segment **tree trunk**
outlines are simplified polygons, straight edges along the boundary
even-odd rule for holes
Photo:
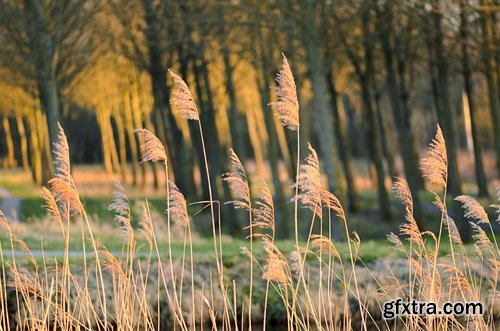
[[[122,182],[126,183],[127,181],[128,166],[126,148],[126,136],[123,121],[121,114],[117,114],[114,116],[117,128],[118,138],[120,165],[121,178]]]
[[[335,128],[335,132],[336,136],[338,153],[340,157],[342,164],[347,187],[347,194],[349,207],[350,211],[355,212],[360,209],[359,199],[355,183],[354,172],[353,174],[351,151],[349,142],[346,137],[344,119],[339,110],[338,95],[335,85],[334,73],[332,72],[328,74],[326,79],[328,84],[330,95]]]
[[[101,136],[102,154],[104,168],[107,174],[113,174],[113,166],[111,158],[111,153],[110,149],[108,136],[109,132],[105,122],[106,121],[105,116],[105,111],[100,109],[96,109],[96,118],[98,126],[100,130]]]
[[[358,63],[354,63],[361,84],[363,105],[366,112],[366,128],[369,152],[375,169],[378,192],[378,200],[380,213],[382,218],[387,221],[391,219],[391,215],[389,198],[385,182],[385,173],[383,168],[381,143],[379,139],[380,135],[377,131],[377,121],[370,88],[373,84],[374,76],[373,50],[374,42],[373,37],[370,33],[369,24],[370,19],[368,10],[364,10],[362,27],[363,31],[363,39],[364,59],[366,66],[364,73]]]
[[[256,119],[255,110],[251,110],[246,112],[248,127],[249,139],[253,149],[257,172],[261,177],[264,173],[265,162],[264,159],[264,153],[262,147],[263,143],[260,138],[258,133]]]
[[[391,219],[391,215],[389,198],[387,190],[385,186],[385,176],[382,159],[382,152],[379,139],[377,134],[376,117],[374,113],[368,81],[364,75],[360,79],[362,91],[362,99],[366,115],[366,123],[367,145],[372,162],[375,169],[378,194],[378,198],[379,210],[382,218],[387,221]]]
[[[363,150],[360,145],[364,145],[363,141],[365,141],[364,137],[364,133],[362,129],[359,125],[356,116],[357,111],[350,101],[349,95],[344,93],[342,96],[342,104],[347,116],[347,132],[348,140],[350,143],[351,154],[355,157],[361,157],[363,153]]]
[[[255,25],[256,35],[252,36],[255,40],[256,47],[252,48],[253,58],[256,63],[255,67],[260,69],[260,74],[256,75],[262,111],[264,116],[264,122],[268,135],[267,153],[271,172],[276,205],[275,216],[277,228],[276,235],[280,238],[288,238],[290,231],[290,227],[284,189],[280,179],[280,174],[278,168],[278,140],[276,132],[275,119],[273,111],[269,106],[271,99],[268,77],[271,77],[270,63],[271,59],[270,53],[260,25],[260,13],[259,10],[255,16]]]
[[[403,55],[402,45],[398,41],[396,49],[397,69],[399,80],[399,98],[401,102],[401,135],[400,140],[407,148],[402,148],[403,161],[407,161],[404,163],[405,169],[409,169],[406,174],[414,183],[408,185],[413,185],[416,193],[418,189],[425,189],[425,183],[421,171],[419,168],[419,155],[415,140],[411,123],[411,119],[412,113],[409,100],[410,98],[409,89],[406,80],[406,61]]]
[[[16,114],[16,120],[18,132],[19,133],[20,145],[21,150],[20,151],[21,156],[22,166],[25,171],[29,171],[30,169],[28,153],[28,144],[25,127],[23,118],[20,114]]]
[[[27,118],[28,121],[30,149],[30,158],[32,177],[33,181],[37,184],[42,184],[42,147],[40,143],[39,134],[38,136],[37,116],[36,114],[37,110],[31,110]]]
[[[448,63],[444,50],[443,35],[441,25],[442,15],[438,9],[432,11],[431,15],[432,23],[432,33],[429,37],[430,41],[429,47],[430,53],[429,59],[430,63],[431,78],[437,111],[438,119],[442,128],[446,144],[448,160],[448,191],[452,196],[461,195],[461,186],[460,177],[458,169],[457,150],[454,117],[451,105],[449,90]],[[456,201],[452,202],[451,215],[455,220],[463,241],[467,242],[471,240],[470,228],[464,218],[461,209],[460,203]],[[436,0],[434,5],[438,7],[440,3]]]
[[[5,141],[7,150],[7,153],[5,161],[5,167],[8,168],[13,168],[17,166],[17,164],[15,156],[14,144],[9,120],[7,116],[3,116],[2,119],[2,125],[5,137]]]
[[[383,154],[386,161],[387,169],[392,181],[395,177],[399,177],[395,162],[395,158],[392,144],[389,141],[388,133],[386,129],[386,125],[382,113],[382,108],[380,104],[381,95],[379,91],[377,91],[374,85],[372,90],[376,91],[375,92],[375,107],[377,124],[377,128],[380,136],[379,137],[381,143],[382,149]]]
[[[482,154],[482,148],[479,139],[480,132],[478,130],[475,114],[477,109],[474,98],[474,89],[472,81],[469,56],[467,44],[468,40],[468,32],[467,19],[465,11],[465,1],[463,0],[461,2],[460,23],[461,21],[460,29],[462,52],[462,68],[464,80],[464,87],[468,105],[470,119],[473,147],[475,167],[476,181],[478,188],[478,194],[480,197],[484,197],[488,196],[487,179],[484,171],[484,167],[481,154]]]
[[[37,124],[37,130],[38,138],[40,142],[41,154],[41,164],[42,172],[41,183],[46,186],[48,182],[53,177],[54,173],[54,164],[52,160],[52,147],[48,130],[47,120],[47,116],[42,112],[40,111],[36,113],[37,117],[37,122],[41,124]]]
[[[39,0],[25,0],[25,9],[28,15],[33,21],[35,30],[30,36],[31,50],[35,59],[36,78],[39,98],[42,111],[46,114],[46,118],[48,126],[49,150],[52,150],[52,157],[43,157],[43,174],[42,179],[44,185],[53,175],[53,168],[52,163],[55,158],[55,150],[52,148],[57,141],[58,131],[58,123],[60,119],[60,103],[56,75],[56,62],[57,54],[53,39],[49,32],[46,9],[44,7],[45,4]]]
[[[217,12],[218,16],[219,30],[221,46],[221,53],[224,67],[226,92],[229,99],[228,111],[227,111],[229,119],[229,127],[231,136],[231,140],[234,151],[235,150],[243,164],[246,164],[247,156],[247,145],[246,143],[248,135],[245,131],[245,117],[238,110],[236,95],[233,79],[233,66],[231,62],[229,44],[228,38],[225,27],[224,15],[222,6],[218,6]]]
[[[132,115],[133,110],[131,106],[131,93],[128,89],[123,92],[122,100],[123,104],[123,110],[124,130],[128,140],[128,144],[130,152],[130,156],[132,171],[133,186],[138,186],[139,168],[138,146],[136,140],[137,136],[134,132],[133,113]]]
[[[153,162],[152,161],[151,166],[153,177],[153,185],[156,191],[160,188],[159,177],[159,170],[160,172],[159,166],[157,162]],[[149,130],[154,133],[154,126],[151,121],[150,117],[146,116],[145,123],[145,128]]]
[[[316,17],[316,8],[313,0],[306,0],[302,3],[304,15],[304,25],[303,37],[307,53],[307,60],[309,68],[309,75],[311,80],[313,93],[313,106],[316,113],[315,120],[315,127],[317,131],[321,133],[318,136],[321,155],[323,159],[324,170],[328,179],[328,187],[331,192],[339,193],[342,189],[342,187],[338,171],[338,162],[335,150],[335,139],[332,130],[333,124],[329,115],[327,102],[325,98],[327,93],[326,88],[326,84],[323,70],[324,69],[318,35]]]
[[[138,128],[143,126],[152,132],[156,135],[155,131],[154,126],[151,121],[151,116],[146,115],[147,111],[146,107],[144,103],[144,93],[143,86],[141,80],[140,74],[136,69],[135,83],[136,81],[138,107],[141,111],[140,116],[138,115],[134,117],[136,121],[135,127]],[[159,180],[158,176],[159,166],[157,162],[151,162],[150,167],[152,171],[153,179],[153,185],[155,190],[159,190]],[[143,179],[144,185],[146,185],[147,179],[146,165],[144,164],[142,168],[143,170]],[[142,116],[144,118],[139,118]]]
[[[495,51],[494,34],[495,27],[494,27],[490,12],[483,10],[480,15],[481,19],[481,24],[483,35],[483,45],[482,52],[483,60],[486,66],[485,70],[485,74],[487,81],[489,100],[492,121],[493,123],[493,131],[494,143],[496,154],[496,163],[497,175],[500,176],[500,106],[499,77],[497,77],[497,65],[495,60],[494,51]],[[481,6],[487,7],[490,3],[486,0],[481,0],[480,2]]]
[[[221,183],[221,175],[227,172],[224,168],[223,164],[227,154],[220,147],[216,125],[215,110],[213,102],[208,70],[206,62],[204,58],[200,60],[193,59],[193,70],[195,81],[197,98],[200,105],[200,119],[203,129],[206,152],[209,166],[209,174],[212,184],[211,188],[213,200],[225,201],[229,201],[230,193],[226,183]],[[231,234],[236,235],[242,231],[237,217],[220,217],[231,220],[228,224],[228,229]],[[200,150],[199,157],[201,173],[203,173],[204,165],[204,160],[203,155]],[[232,212],[224,207],[219,210],[225,215]],[[202,44],[200,45],[201,51],[198,53],[204,56]],[[208,183],[204,175],[202,180]],[[222,186],[223,192],[219,191]]]
[[[455,127],[449,92],[448,61],[445,55],[443,40],[443,35],[441,27],[441,14],[437,11],[433,11],[432,15],[433,19],[434,29],[433,43],[434,55],[436,91],[437,93],[438,116],[446,142],[448,158],[448,188],[451,193],[457,195],[461,194],[461,188],[460,177],[458,169],[457,150]]]
[[[154,103],[155,131],[158,135],[161,141],[165,142],[172,166],[170,168],[174,175],[176,184],[183,193],[188,196],[194,196],[195,188],[192,169],[193,165],[192,154],[189,147],[184,140],[181,132],[176,122],[169,104],[169,90],[166,84],[166,69],[163,63],[163,52],[160,46],[161,44],[155,7],[152,0],[142,0],[145,13],[145,19],[147,26],[146,35],[149,58],[149,65],[148,70],[151,77]]]
[[[402,45],[395,45],[396,50],[391,45],[391,35],[393,27],[392,14],[389,4],[386,8],[387,16],[381,16],[382,20],[377,20],[384,61],[386,76],[386,83],[393,116],[396,126],[396,130],[399,142],[399,147],[402,158],[406,180],[407,180],[413,198],[414,206],[414,217],[423,231],[425,227],[422,216],[422,212],[420,200],[418,193],[419,189],[423,187],[421,173],[418,167],[419,159],[411,123],[411,113],[409,108],[408,99],[405,83],[405,66],[402,51]],[[394,59],[394,54],[395,50],[399,55],[398,66],[398,74],[396,74]]]

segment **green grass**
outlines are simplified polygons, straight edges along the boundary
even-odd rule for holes
[[[90,217],[102,220],[113,220],[113,213],[107,209],[112,200],[112,197],[106,198],[82,197],[81,199],[87,213]],[[21,200],[21,219],[29,222],[38,219],[42,219],[46,218],[46,213],[43,207],[45,203],[41,197],[29,197]],[[153,198],[151,199],[147,199],[152,209],[162,213],[165,209],[165,200],[162,198]],[[134,198],[129,200],[131,207],[146,200],[144,199]]]
[[[359,262],[368,263],[384,257],[404,257],[401,253],[396,251],[390,243],[385,240],[369,240],[361,242],[359,254]],[[242,247],[248,247],[248,240],[232,239],[226,237],[223,241],[223,258],[224,264],[228,269],[248,258],[240,252]],[[58,238],[42,239],[29,235],[22,238],[32,251],[60,251],[54,256],[47,256],[61,261],[64,244],[62,237]],[[193,254],[197,262],[205,262],[214,261],[213,241],[209,239],[198,238],[193,241]],[[94,234],[96,240],[104,245],[111,252],[115,254],[121,252],[124,247],[118,235],[114,236],[110,235],[102,236]],[[149,245],[144,239],[137,237],[136,253],[143,258],[147,257],[149,250]],[[184,245],[182,241],[177,240],[171,244],[173,259],[182,259]],[[281,251],[286,255],[294,251],[294,242],[289,240],[281,240],[276,242]],[[70,252],[82,252],[82,238],[76,235],[70,239]],[[10,243],[6,235],[0,235],[0,242],[4,251],[4,257],[10,261]],[[263,261],[266,255],[260,243],[254,242],[254,255],[258,260]],[[346,242],[335,243],[338,253],[346,259],[349,255],[349,250]],[[160,253],[163,259],[167,259],[168,243],[163,241],[158,243]],[[451,253],[449,245],[440,245],[440,256],[446,256]],[[85,240],[85,249],[87,253],[92,252],[92,248],[90,240]],[[73,264],[83,262],[82,257],[72,257]],[[433,241],[427,241],[426,245],[429,249],[433,248]],[[472,245],[465,245],[466,251],[472,252]],[[314,255],[310,255],[308,259],[315,259]],[[301,247],[305,247],[305,242],[301,242]],[[42,259],[38,254],[35,259]],[[188,246],[186,253],[189,254]]]

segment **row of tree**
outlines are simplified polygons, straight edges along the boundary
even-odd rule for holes
[[[492,0],[384,0],[380,1],[250,0],[231,1],[213,0],[186,1],[164,0],[48,0],[0,0],[0,109],[5,155],[2,166],[15,166],[17,154],[23,167],[30,169],[37,184],[45,182],[53,173],[51,147],[57,137],[57,121],[71,121],[76,108],[93,113],[101,135],[102,161],[107,171],[127,178],[127,164],[132,164],[132,182],[138,184],[147,167],[137,165],[139,140],[131,133],[134,127],[146,127],[155,132],[167,147],[176,183],[188,196],[202,198],[208,195],[197,134],[194,128],[179,119],[168,102],[172,83],[167,78],[167,68],[176,71],[190,83],[206,125],[207,145],[213,178],[220,178],[214,188],[217,199],[229,194],[219,175],[226,172],[225,151],[231,145],[245,162],[254,161],[258,171],[269,169],[278,206],[284,207],[289,183],[295,177],[295,141],[277,124],[269,105],[274,97],[271,88],[283,51],[293,67],[301,106],[301,146],[312,140],[318,147],[330,190],[344,194],[352,211],[359,208],[352,157],[367,157],[378,193],[378,204],[382,218],[390,219],[389,195],[385,183],[386,176],[405,175],[415,199],[415,217],[422,219],[417,193],[424,185],[418,168],[420,145],[428,141],[437,121],[441,124],[447,144],[449,167],[449,189],[452,194],[461,194],[461,182],[458,166],[458,152],[468,141],[473,152],[478,193],[482,196],[488,195],[488,182],[482,158],[484,149],[493,149],[496,157],[496,169],[500,175],[500,7]],[[19,141],[20,151],[16,153],[13,141]],[[404,166],[399,174],[398,154]],[[195,183],[200,176],[201,190]]]

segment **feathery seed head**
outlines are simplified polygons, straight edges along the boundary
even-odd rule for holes
[[[58,223],[62,223],[62,219],[55,198],[51,192],[45,187],[43,187],[41,193],[43,198],[45,202],[44,209],[48,212],[49,218],[49,220],[54,221]]]
[[[278,86],[276,87],[277,101],[270,104],[276,109],[279,118],[283,126],[287,127],[291,130],[296,131],[299,129],[299,105],[297,97],[296,86],[294,78],[290,67],[286,57],[282,53],[283,59],[281,68],[276,78]]]
[[[494,207],[498,216],[496,220],[497,223],[500,223],[500,186],[498,186],[496,190],[496,191],[495,195],[498,202],[498,204],[492,204],[491,206],[493,209]]]
[[[69,211],[71,216],[72,215],[83,211],[83,206],[79,198],[79,194],[76,188],[73,183],[68,183],[67,180],[59,177],[55,177],[48,181],[51,189],[52,194],[56,200],[58,202],[69,205]],[[69,215],[64,215],[65,217]]]
[[[484,209],[479,203],[478,201],[473,198],[469,196],[464,195],[460,195],[455,198],[455,200],[461,202],[465,211],[465,216],[476,219],[479,223],[490,224],[489,219],[487,214]]]
[[[268,229],[272,231],[271,239],[274,238],[275,230],[274,204],[272,197],[272,194],[267,184],[264,180],[263,182],[261,190],[256,206],[253,210],[254,217],[252,226],[256,227],[260,229]],[[258,235],[258,231],[254,231],[254,235]]]
[[[401,239],[397,235],[392,232],[391,233],[387,235],[387,240],[391,243],[393,244],[397,251],[399,251],[404,252],[405,250],[404,246],[401,241]]]
[[[421,168],[423,172],[423,176],[429,180],[432,184],[436,184],[444,187],[447,182],[447,171],[448,164],[446,146],[442,131],[438,124],[436,135],[429,146],[428,155],[426,158],[422,159]]]
[[[313,234],[311,237],[311,245],[314,247],[318,248],[321,253],[327,254],[334,257],[340,258],[340,256],[335,246],[331,240],[323,235]]]
[[[393,191],[402,201],[406,207],[408,212],[413,213],[413,200],[409,186],[406,180],[402,178],[396,177],[396,178],[393,185]]]
[[[131,244],[134,238],[134,234],[133,229],[131,225],[129,201],[125,191],[122,185],[117,181],[115,181],[114,185],[116,189],[112,195],[113,199],[111,204],[108,206],[108,210],[116,212],[115,220],[120,223],[120,226],[122,241],[125,244]]]
[[[300,171],[296,185],[298,185],[300,192],[296,198],[304,205],[304,207],[310,210],[320,218],[322,218],[321,192],[322,192],[319,160],[316,152],[312,146],[308,143],[309,154],[305,159],[305,164],[300,165]]]
[[[185,119],[199,121],[199,112],[197,108],[196,104],[189,88],[184,80],[179,76],[169,69],[168,71],[173,80],[174,86],[171,97],[170,102],[173,106],[175,106],[178,112],[180,112]]]
[[[406,216],[406,220],[407,222],[400,225],[400,230],[401,234],[406,235],[408,241],[416,244],[423,249],[424,245],[424,241],[422,237],[422,233],[421,233],[415,220],[412,215],[407,214]]]
[[[139,223],[141,233],[143,234],[146,240],[149,244],[151,246],[153,242],[154,230],[150,211],[149,206],[147,200],[146,201],[143,206],[143,210],[141,219]]]
[[[56,173],[56,177],[60,178],[69,182],[72,182],[71,175],[69,153],[69,148],[66,136],[62,127],[59,122],[57,123],[58,129],[58,135],[57,140],[54,144],[55,154],[55,161],[54,159]]]
[[[463,243],[460,234],[456,225],[456,224],[452,218],[446,215],[445,214],[444,221],[445,224],[448,229],[451,240],[457,244],[458,245],[462,245]]]
[[[2,210],[0,210],[0,228],[1,228],[5,229],[10,235],[11,229],[10,231],[10,226],[6,217]]]
[[[134,233],[130,218],[130,217],[127,216],[117,215],[116,214],[115,219],[120,225],[120,233],[121,235],[122,243],[126,244],[130,244],[133,242],[134,238]]]
[[[13,234],[12,239],[13,243],[16,245],[18,250],[19,250],[28,256],[31,263],[36,267],[37,265],[34,257],[31,251],[24,241],[18,237],[14,235]]]
[[[469,222],[473,230],[474,234],[473,233],[473,238],[476,242],[476,244],[480,249],[481,251],[486,252],[490,252],[494,257],[495,253],[495,250],[492,243],[488,237],[485,231],[477,224],[473,222]]]
[[[141,162],[146,162],[150,161],[155,162],[159,161],[162,162],[167,162],[167,157],[166,152],[164,147],[160,140],[150,131],[146,129],[135,129],[134,132],[136,133],[144,140],[140,147],[141,155]]]
[[[120,281],[124,281],[128,278],[127,277],[122,268],[119,261],[107,250],[103,248],[101,248],[98,252],[104,259],[102,262],[103,268],[109,271],[113,276],[117,276]]]
[[[446,213],[446,207],[445,205],[439,196],[440,195],[435,194],[433,204],[438,207],[441,211],[442,213]]]
[[[263,279],[270,281],[274,281],[278,283],[282,286],[286,286],[290,281],[287,271],[288,264],[285,258],[276,246],[269,240],[264,239],[263,242],[265,250],[267,254],[266,264],[264,270]]]
[[[496,257],[492,256],[489,260],[490,269],[489,278],[491,283],[495,285],[498,283],[500,274],[500,262]],[[496,290],[496,289],[497,288],[493,289]]]
[[[112,193],[112,203],[108,206],[108,210],[113,211],[119,215],[126,216],[130,214],[129,200],[126,194],[125,190],[119,181],[115,181],[114,185],[116,190]]]
[[[290,253],[290,269],[293,274],[298,277],[300,274],[302,270],[302,264],[301,257],[298,251],[296,250],[295,250]]]
[[[227,173],[224,177],[224,181],[228,182],[228,183],[233,195],[237,199],[235,200],[227,202],[233,204],[237,208],[241,208],[250,211],[251,206],[250,193],[246,172],[240,160],[232,148],[230,148],[229,151],[230,160],[233,168],[233,172]]]
[[[55,160],[56,176],[49,181],[50,189],[51,187],[52,194],[56,201],[65,204],[65,203],[69,204],[70,214],[80,212],[84,209],[79,199],[79,195],[71,175],[68,143],[63,129],[58,122],[58,139],[54,146],[55,150]]]
[[[170,210],[171,216],[175,223],[183,227],[187,227],[189,223],[189,219],[187,211],[187,206],[186,201],[184,196],[174,182],[169,181],[169,198]]]
[[[416,221],[413,215],[413,201],[410,189],[408,184],[406,180],[402,178],[397,177],[395,181],[393,186],[393,190],[397,196],[401,199],[405,206],[406,213],[405,214],[405,218],[407,222],[402,224],[400,228],[401,233],[408,236],[408,241],[416,243],[420,246],[424,245],[422,235],[419,229]]]
[[[340,201],[337,196],[334,195],[334,194],[327,190],[321,190],[320,194],[322,203],[330,210],[334,212],[337,217],[344,222],[346,222],[346,217],[344,209]]]
[[[40,283],[31,273],[27,272],[19,272],[14,266],[10,266],[10,270],[14,278],[8,282],[8,286],[14,288],[19,291],[23,293],[24,296],[29,297],[33,297],[36,299],[43,298],[43,291],[42,287]]]

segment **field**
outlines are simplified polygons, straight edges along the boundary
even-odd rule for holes
[[[391,203],[399,221],[385,222],[370,217],[370,210],[375,209],[374,194],[368,190],[360,194],[364,212],[348,218],[338,199],[322,190],[317,156],[312,148],[304,166],[297,196],[306,210],[312,211],[312,222],[298,227],[296,241],[276,239],[274,219],[274,205],[266,184],[253,208],[245,171],[234,151],[230,156],[236,171],[225,176],[238,199],[230,203],[254,216],[246,240],[223,235],[219,216],[205,212],[213,205],[205,203],[188,204],[172,181],[166,191],[132,189],[130,198],[125,188],[95,167],[76,168],[71,175],[65,133],[60,129],[60,142],[57,147],[59,174],[51,183],[51,191],[44,189],[40,198],[24,172],[12,171],[0,183],[8,194],[0,203],[11,208],[10,213],[17,221],[9,222],[1,213],[4,232],[0,238],[3,277],[2,305],[10,313],[2,318],[4,328],[14,327],[19,320],[24,320],[25,325],[48,327],[48,315],[55,308],[54,324],[78,327],[90,324],[100,328],[187,328],[199,325],[242,328],[254,325],[282,328],[344,328],[347,324],[354,328],[408,327],[422,322],[415,318],[388,320],[380,317],[382,302],[393,297],[393,290],[428,298],[443,292],[449,299],[486,299],[486,313],[470,319],[427,318],[424,323],[437,326],[445,323],[493,325],[500,312],[485,284],[498,280],[498,271],[495,266],[496,236],[490,237],[475,224],[475,244],[464,244],[454,224],[448,219],[445,234],[442,226],[430,223],[426,232],[419,232],[411,212],[412,199],[404,180],[396,180]],[[426,220],[439,219],[450,201],[440,199],[438,193],[423,194]],[[164,160],[163,147],[149,131],[138,131],[144,135],[143,160]],[[489,217],[474,199],[462,196],[466,215],[489,225]],[[438,135],[430,150],[429,163],[440,161],[431,159],[441,139]],[[441,173],[430,171],[435,184],[446,183]],[[327,207],[328,216],[317,208],[319,201]],[[480,251],[486,249],[491,256],[488,264]],[[333,222],[345,223],[343,228],[330,229]],[[296,217],[308,217],[308,213],[300,212]],[[382,237],[385,231],[389,240],[373,239]],[[11,285],[15,290],[15,296],[9,295]],[[327,225],[323,224],[322,217],[328,217]],[[102,308],[98,310],[90,308],[95,304]],[[402,239],[393,233],[400,230]],[[435,283],[439,292],[431,288]]]
[[[500,330],[500,9],[497,0],[325,0],[0,0],[0,331],[205,331],[460,330]]]

